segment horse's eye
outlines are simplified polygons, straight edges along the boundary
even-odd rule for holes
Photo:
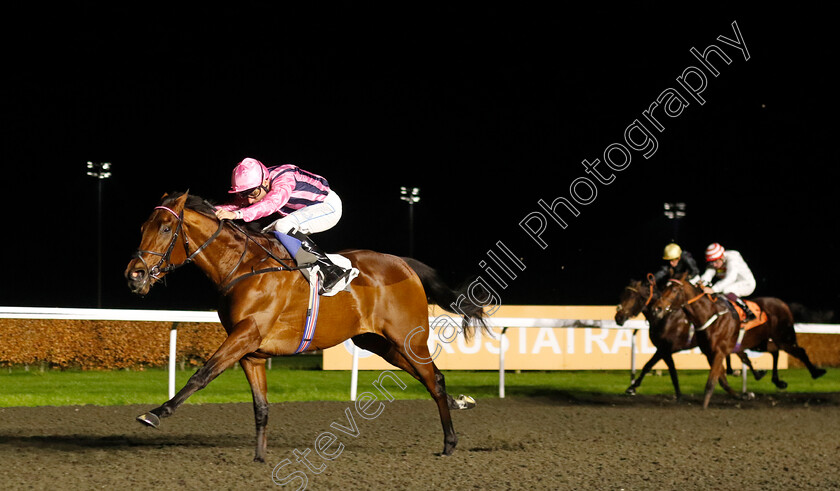
[[[161,229],[162,233],[163,233],[167,234],[171,232],[171,228],[169,226],[165,225],[163,225]]]

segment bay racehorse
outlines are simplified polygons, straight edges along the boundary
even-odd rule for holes
[[[825,370],[818,368],[811,363],[804,349],[797,345],[793,314],[785,302],[773,297],[760,297],[752,300],[767,314],[767,321],[742,333],[740,320],[726,299],[717,295],[705,294],[702,288],[682,279],[671,279],[654,306],[654,315],[662,317],[678,309],[682,309],[697,328],[698,344],[710,363],[710,374],[705,387],[704,408],[708,407],[716,380],[732,395],[737,396],[728,386],[723,368],[723,358],[734,351],[740,355],[746,349],[769,352],[773,358],[773,382],[779,389],[788,386],[778,377],[778,350],[782,349],[803,362],[814,379],[825,374]]]
[[[254,460],[264,462],[267,444],[266,427],[268,415],[266,361],[270,356],[289,355],[301,351],[309,301],[310,286],[284,248],[270,236],[244,229],[236,223],[217,219],[212,204],[187,193],[178,193],[164,198],[141,227],[142,236],[139,248],[125,270],[128,286],[135,293],[144,295],[170,272],[188,263],[194,263],[217,286],[220,293],[218,314],[228,338],[172,399],[137,418],[142,423],[157,428],[161,418],[169,416],[193,393],[203,388],[223,371],[239,362],[251,387],[256,425],[256,447]],[[304,351],[323,350],[351,338],[356,346],[375,353],[421,382],[436,402],[444,434],[443,455],[452,454],[458,439],[452,424],[450,409],[464,407],[446,393],[444,377],[431,359],[427,344],[429,329],[427,296],[443,308],[464,316],[462,329],[468,336],[477,324],[486,329],[484,311],[477,301],[445,286],[433,269],[415,261],[419,274],[401,258],[366,250],[342,251],[360,273],[346,290],[332,296],[321,297],[316,329]]]
[[[665,361],[678,400],[682,397],[677,373],[672,354],[697,347],[697,340],[694,328],[682,309],[672,311],[661,319],[653,314],[653,306],[661,295],[652,274],[648,274],[646,281],[632,280],[621,293],[614,320],[621,327],[628,319],[638,316],[640,313],[644,315],[649,325],[649,338],[656,350],[637,376],[631,380],[631,385],[626,389],[625,394],[635,395],[644,378],[660,360]],[[740,353],[742,361],[752,372],[756,380],[760,380],[766,372],[754,370],[751,362],[745,353]]]

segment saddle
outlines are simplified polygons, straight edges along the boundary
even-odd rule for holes
[[[767,321],[767,315],[754,301],[742,299],[755,316],[755,319],[745,323],[746,313],[735,303],[723,296],[732,313],[733,316],[740,321],[742,330],[748,330],[764,323]]]
[[[314,289],[317,283],[318,295],[333,296],[347,288],[352,280],[359,275],[359,270],[353,267],[349,259],[338,254],[328,254],[323,251],[304,235],[294,237],[274,231],[274,236],[278,241],[290,254],[300,268],[300,272]],[[328,289],[318,282],[320,269],[325,268],[342,268],[348,272],[336,283]],[[305,244],[301,242],[301,238],[306,240]]]

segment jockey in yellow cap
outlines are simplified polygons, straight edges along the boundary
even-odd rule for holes
[[[699,269],[692,255],[687,251],[683,251],[681,247],[675,243],[670,243],[665,248],[663,254],[663,260],[668,261],[654,275],[657,284],[661,286],[662,281],[677,277],[687,272],[687,279],[694,284],[699,278]]]

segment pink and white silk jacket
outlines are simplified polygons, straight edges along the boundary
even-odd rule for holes
[[[277,213],[284,216],[302,208],[318,203],[323,202],[330,190],[328,182],[325,178],[292,165],[281,165],[268,168],[270,179],[270,189],[263,199],[249,206],[246,201],[239,198],[232,204],[224,205],[217,207],[230,211],[241,211],[243,221],[250,222]]]

